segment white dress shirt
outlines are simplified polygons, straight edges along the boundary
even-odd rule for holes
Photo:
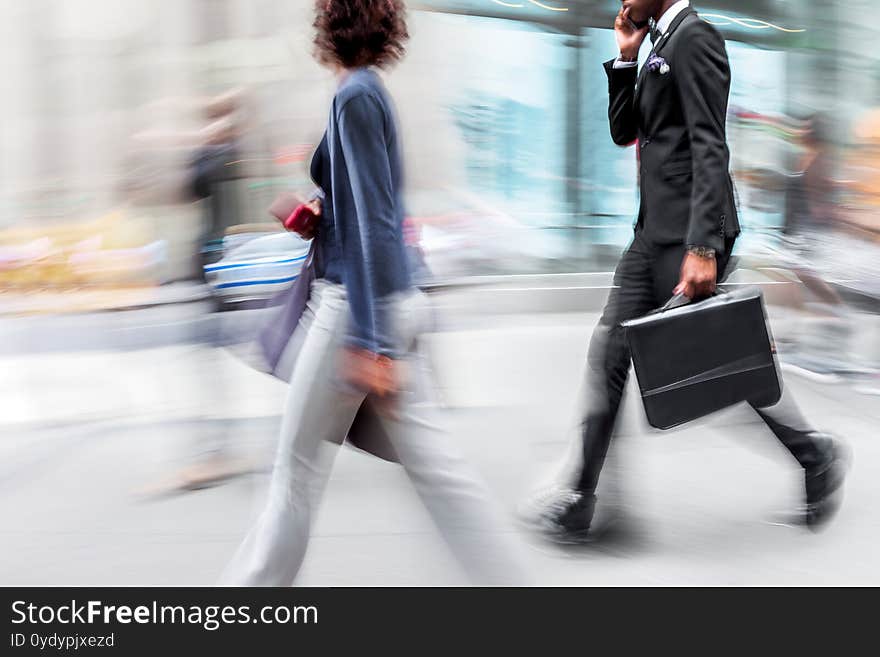
[[[689,0],[680,0],[672,5],[665,11],[656,24],[656,30],[662,35],[661,39],[665,37],[670,26],[674,19],[684,10],[690,5]],[[638,65],[638,61],[621,61],[619,56],[614,64],[614,68],[623,68],[634,67]]]

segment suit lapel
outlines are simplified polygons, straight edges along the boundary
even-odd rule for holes
[[[674,32],[684,21],[688,16],[692,14],[696,15],[696,12],[689,6],[677,15],[670,25],[666,33],[655,43],[653,48],[649,57],[653,54],[659,56],[662,51],[670,40]],[[638,78],[636,93],[634,97],[634,102],[638,103],[645,80],[647,76],[647,67],[643,65]]]
[[[644,79],[646,78],[647,68],[644,64],[640,71],[637,79],[636,90],[634,97],[634,103],[638,104],[637,103],[642,91]]]
[[[661,51],[662,51],[670,40],[673,34],[689,15],[696,15],[696,12],[689,6],[679,13],[672,22],[665,35],[655,45],[653,52],[659,56]]]

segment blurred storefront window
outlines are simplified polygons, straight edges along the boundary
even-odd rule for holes
[[[244,181],[239,184],[254,197],[242,205],[240,224],[264,221],[260,207],[281,186],[308,186],[306,163],[323,127],[334,81],[311,60],[311,0],[163,0],[153,3],[80,0],[37,0],[0,6],[0,53],[14,65],[3,81],[0,228],[60,221],[83,221],[131,203],[156,220],[156,232],[174,244],[200,233],[177,218],[186,161],[206,124],[200,107],[206,97],[242,89],[244,101],[241,142]],[[635,150],[616,147],[608,137],[606,80],[600,63],[616,54],[614,35],[609,28],[619,3],[612,0],[415,0],[410,3],[412,39],[407,59],[389,78],[403,124],[411,215],[425,224],[424,239],[451,253],[468,253],[454,274],[607,271],[629,240],[638,202]],[[866,0],[821,3],[798,0],[707,0],[693,4],[726,35],[733,73],[729,126],[733,170],[746,233],[740,247],[747,249],[776,241],[785,215],[785,182],[800,151],[805,119],[817,111],[831,118],[832,137],[840,152],[839,178],[852,177],[851,197],[874,198],[876,150],[871,112],[880,100],[878,57],[870,47],[878,35]]]

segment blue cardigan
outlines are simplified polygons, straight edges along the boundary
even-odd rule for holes
[[[338,89],[333,101],[327,130],[311,162],[311,176],[324,195],[322,216],[316,235],[316,275],[329,281],[344,284],[351,312],[351,323],[347,337],[347,344],[394,357],[399,356],[403,346],[396,343],[388,307],[389,296],[410,288],[411,280],[403,236],[404,208],[402,194],[402,167],[396,122],[392,102],[378,75],[373,70],[362,68],[351,72]]]

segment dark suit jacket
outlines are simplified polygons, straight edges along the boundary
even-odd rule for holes
[[[640,152],[640,207],[637,225],[646,239],[657,244],[682,244],[711,247],[720,253],[725,249],[725,241],[739,234],[739,226],[732,182],[729,172],[729,153],[726,140],[726,119],[730,82],[730,69],[723,38],[715,28],[700,19],[689,7],[675,18],[665,36],[656,43],[653,52],[668,63],[669,71],[649,71],[645,65],[638,75],[635,67],[614,69],[614,60],[605,63],[609,84],[609,116],[612,139],[619,145],[628,145],[637,139]]]

